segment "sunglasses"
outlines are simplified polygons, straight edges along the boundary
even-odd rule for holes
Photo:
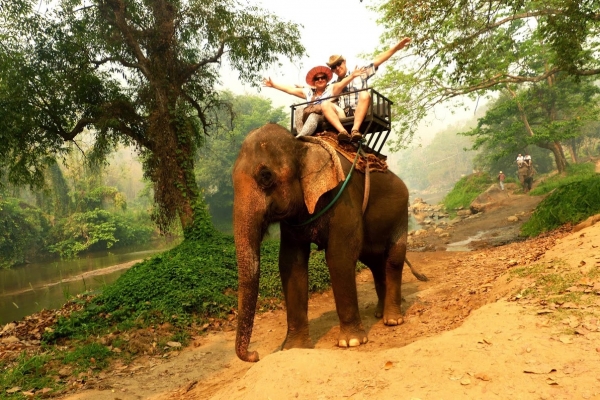
[[[338,68],[343,62],[343,60],[341,61],[339,61],[332,65],[331,66],[330,68],[332,71]]]
[[[318,82],[316,81],[322,80],[327,81],[327,77],[322,75],[323,76],[316,76],[313,78],[313,82]]]

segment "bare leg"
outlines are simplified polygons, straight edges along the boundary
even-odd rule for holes
[[[329,123],[339,132],[345,132],[345,129],[341,123],[340,118],[335,105],[331,102],[322,102],[322,108],[323,114]]]
[[[370,103],[371,99],[368,91],[359,92],[359,97],[357,106],[355,111],[354,118],[354,123],[351,131],[359,131],[361,125],[364,120],[368,110]]]

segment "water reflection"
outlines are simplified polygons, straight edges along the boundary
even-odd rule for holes
[[[175,246],[179,241],[170,240],[150,243],[146,245],[119,249],[119,250],[91,253],[75,260],[51,262],[33,263],[7,270],[0,270],[0,325],[10,322],[44,309],[59,308],[69,297],[88,290],[101,290],[103,286],[115,281],[126,269],[114,270],[106,268],[113,266],[147,258]],[[97,275],[89,273],[93,271],[98,271]],[[99,271],[106,269],[107,274]]]

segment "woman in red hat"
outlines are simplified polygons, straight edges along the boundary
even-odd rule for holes
[[[322,100],[332,96],[331,87],[328,83],[332,78],[332,74],[331,69],[325,66],[316,66],[309,71],[306,76],[306,83],[310,86],[304,87],[275,83],[270,77],[263,79],[263,86],[273,88],[301,98],[314,104],[319,104],[323,101],[330,101],[328,100]],[[317,127],[320,114],[313,113],[308,116],[301,127],[302,117],[298,118],[298,114],[295,115],[296,128],[299,129],[297,136],[308,136],[313,134]],[[302,116],[303,107],[300,107],[295,110]]]

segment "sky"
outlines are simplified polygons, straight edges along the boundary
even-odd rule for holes
[[[294,2],[279,0],[251,0],[249,4],[261,6],[277,15],[282,19],[300,24],[304,26],[301,30],[301,41],[306,49],[307,55],[298,62],[292,63],[284,57],[279,60],[285,65],[281,67],[275,66],[268,69],[264,75],[271,77],[274,81],[289,84],[304,84],[307,71],[317,65],[324,65],[331,54],[342,54],[347,60],[349,66],[365,64],[365,60],[359,59],[358,54],[373,51],[379,44],[379,37],[383,29],[377,26],[375,20],[377,15],[367,9],[368,0],[362,3],[358,0],[306,0]],[[224,69],[223,74],[223,86],[237,94],[258,92],[249,85],[243,85],[239,82],[235,73]],[[260,94],[272,100],[275,106],[288,106],[295,101],[293,96],[270,88],[263,88]],[[346,27],[356,27],[350,30]],[[345,38],[340,38],[341,33]]]
[[[361,54],[369,54],[380,46],[380,37],[383,32],[383,27],[377,25],[378,14],[367,7],[374,4],[374,0],[306,0],[295,2],[279,0],[248,0],[248,4],[260,6],[278,15],[281,19],[291,21],[303,25],[301,29],[301,40],[307,52],[307,56],[303,57],[299,62],[293,63],[282,57],[283,67],[272,66],[264,73],[276,82],[291,84],[304,84],[306,74],[311,67],[324,64],[332,54],[341,54],[346,58],[349,68],[359,65],[364,65],[370,61],[368,58],[361,58]],[[463,120],[472,118],[476,104],[467,101],[467,110],[462,109],[453,111],[447,106],[438,107],[418,129],[413,142],[425,145],[430,142],[436,132],[452,125],[461,124]],[[238,79],[237,74],[228,69],[225,64],[222,72],[223,87],[237,94],[258,94],[271,100],[274,106],[288,107],[296,101],[295,97],[271,88],[263,88],[259,91],[250,85],[243,85]],[[378,74],[385,70],[385,62],[380,68]]]

